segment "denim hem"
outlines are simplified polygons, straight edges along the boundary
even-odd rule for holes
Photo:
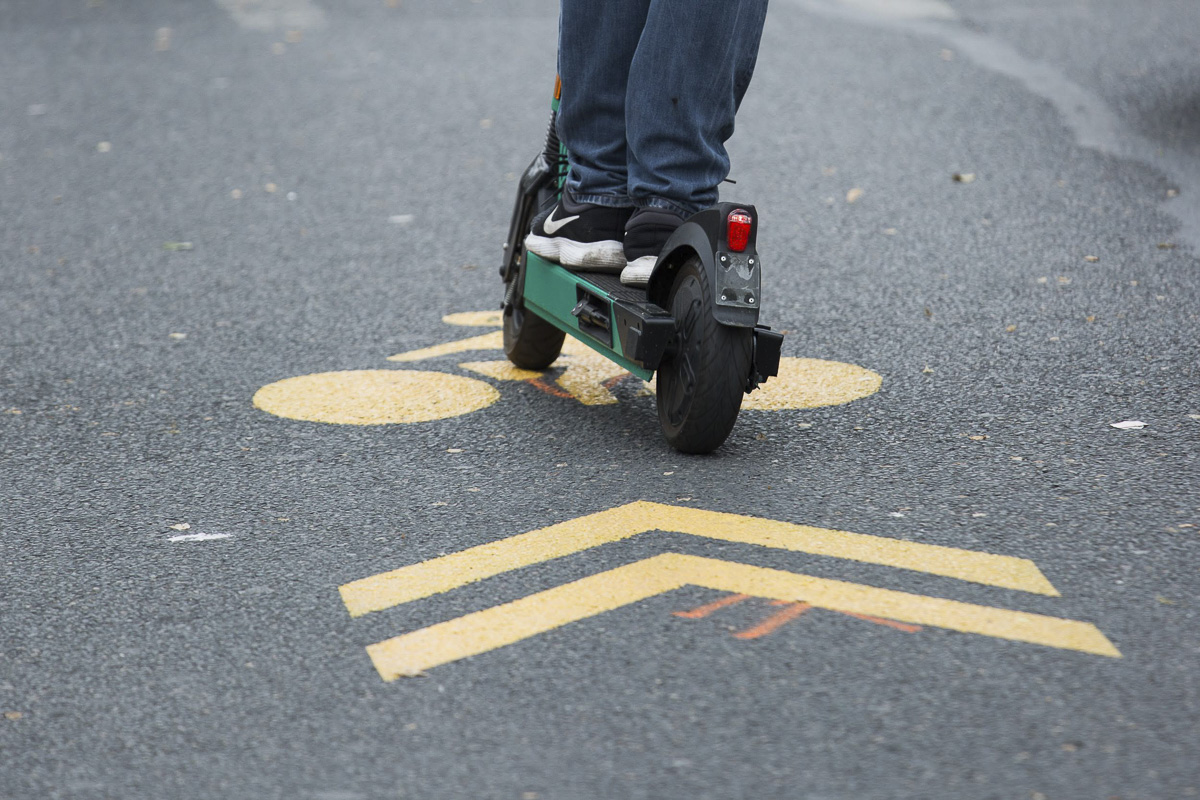
[[[571,199],[573,202],[607,207],[612,208],[632,208],[634,204],[627,195],[597,194],[588,194],[578,193],[571,189]]]
[[[649,198],[639,198],[636,203],[637,208],[650,208],[666,210],[686,218],[703,209],[684,206],[670,200],[658,197],[651,197]]]

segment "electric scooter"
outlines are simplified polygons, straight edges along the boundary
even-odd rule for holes
[[[558,202],[567,173],[567,154],[555,130],[562,83],[556,81],[545,145],[521,177],[500,272],[505,286],[502,317],[505,354],[514,365],[529,370],[544,370],[558,358],[568,333],[647,382],[656,374],[656,405],[661,428],[668,443],[680,452],[701,454],[713,452],[726,440],[737,419],[743,395],[778,373],[783,335],[759,323],[762,263],[756,249],[758,215],[753,205],[722,203],[692,215],[668,239],[645,288],[622,285],[617,275],[593,272],[574,272],[529,252],[523,245],[535,215]]]

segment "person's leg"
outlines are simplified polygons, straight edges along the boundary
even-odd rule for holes
[[[560,202],[536,217],[524,244],[531,252],[572,269],[620,272],[626,265],[623,242],[625,225],[632,211],[627,188],[627,154],[625,126],[626,89],[630,63],[637,48],[650,0],[561,0],[559,55],[559,71],[562,87],[557,129],[569,155],[570,171]]]
[[[576,202],[619,207],[631,207],[628,191],[628,155],[626,143],[626,99],[631,63],[638,48],[651,0],[561,0],[558,65],[563,88],[558,120],[558,133],[568,152],[571,167],[567,185],[570,194]]]
[[[767,0],[653,0],[629,71],[625,108],[629,196],[635,206],[663,209],[687,215],[717,202],[719,183],[729,174],[729,158],[724,145],[734,130],[734,117],[752,77],[767,7]]]
[[[637,209],[627,221],[622,245],[626,262],[620,281],[635,286],[647,284],[666,240],[688,215],[716,203],[719,183],[728,175],[730,164],[724,144],[733,133],[735,115],[753,74],[768,0],[653,0],[630,72],[626,105],[630,197]]]

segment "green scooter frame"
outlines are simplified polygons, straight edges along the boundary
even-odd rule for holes
[[[567,173],[566,153],[557,136],[556,123],[560,86],[556,88],[545,146],[521,177],[501,271],[505,284],[503,324],[505,353],[516,366],[533,370],[546,369],[558,356],[568,334],[647,381],[657,373],[656,402],[660,424],[669,444],[684,453],[709,453],[719,447],[733,430],[743,395],[777,373],[783,336],[758,323],[761,300],[761,261],[756,250],[758,216],[754,206],[723,203],[693,215],[668,239],[646,288],[622,286],[617,275],[592,272],[573,272],[527,251],[523,242],[537,213],[557,202]]]

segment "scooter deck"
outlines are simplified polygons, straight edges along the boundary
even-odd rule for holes
[[[644,380],[650,380],[674,334],[674,322],[668,312],[648,301],[645,291],[621,284],[618,275],[590,272],[572,272],[557,264],[546,261],[532,253],[526,253],[523,299],[526,308]]]

